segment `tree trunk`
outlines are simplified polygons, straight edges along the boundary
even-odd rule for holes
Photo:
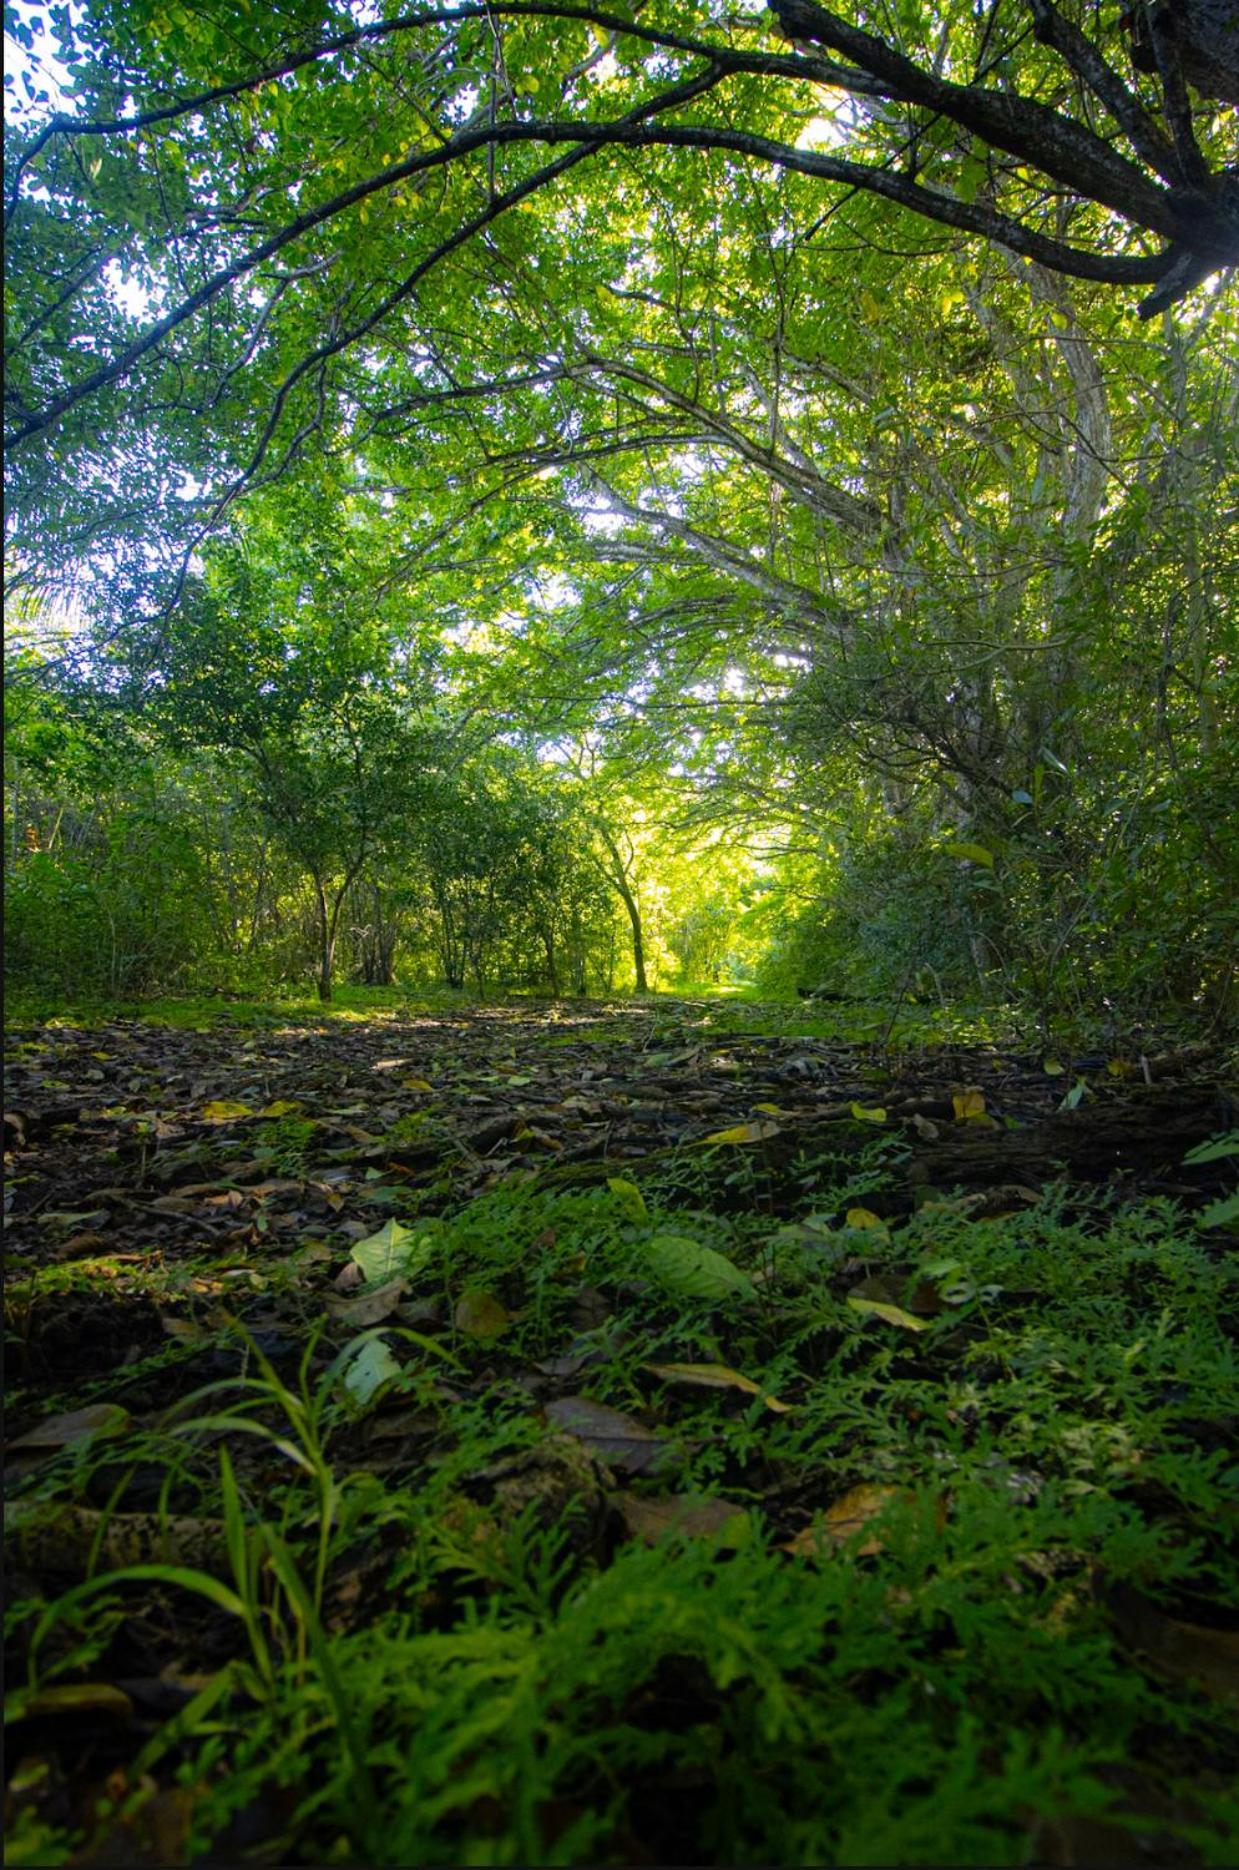
[[[631,925],[636,992],[643,995],[649,992],[645,966],[643,932],[639,905],[626,880],[617,879],[617,887],[625,906]]]
[[[332,982],[335,946],[335,931],[329,910],[325,886],[316,878],[315,883],[319,940],[319,966],[316,984],[320,1002],[329,1002],[332,998]]]

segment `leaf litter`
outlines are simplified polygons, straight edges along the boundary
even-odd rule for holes
[[[539,1538],[558,1541],[552,1611],[582,1567],[619,1580],[636,1563],[701,1566],[714,1594],[761,1562],[766,1597],[797,1587],[880,1596],[834,1630],[900,1629],[909,1681],[932,1679],[941,1645],[930,1606],[941,1599],[960,1633],[982,1613],[1015,1621],[1011,1656],[1053,1635],[1059,1657],[1083,1629],[1154,1693],[1229,1707],[1234,1683],[1235,1549],[1217,1494],[1239,1404],[1174,1366],[1145,1424],[1085,1399],[1046,1346],[1063,1325],[1053,1246],[1067,1228],[1076,1253],[1142,1203],[1181,1204],[1196,1277],[1230,1263],[1236,1104],[1216,1055],[1192,1050],[1088,1074],[1087,1095],[1065,1109],[1054,1061],[982,1046],[898,1052],[740,1025],[713,1034],[699,1002],[646,1007],[494,1008],[331,1029],[164,1031],[133,1021],[17,1032],[6,1079],[10,1550],[18,1604],[11,1640],[20,1744],[9,1804],[43,1811],[49,1784],[80,1862],[101,1850],[136,1770],[150,1800],[172,1799],[195,1739],[172,1725],[195,1691],[222,1698],[244,1653],[204,1600],[150,1583],[143,1626],[100,1626],[91,1662],[30,1651],[38,1614],[102,1566],[232,1579],[236,1554],[217,1459],[224,1448],[251,1526],[276,1504],[305,1566],[323,1533],[322,1615],[336,1642],[358,1641],[401,1604],[427,1640],[446,1640],[484,1605],[532,1588]],[[1137,1829],[1154,1781],[1187,1798],[1180,1861],[1208,1862],[1210,1817],[1236,1763],[1202,1712],[1195,1763],[1150,1739],[1129,1741],[1139,1780],[1115,1796]],[[1005,1391],[1036,1368],[1059,1372],[1071,1427],[1033,1433]],[[654,1724],[687,1694],[699,1722],[720,1719],[716,1691],[681,1660],[643,1689]],[[649,1862],[668,1844],[638,1772],[625,1807]],[[246,1822],[280,1850],[294,1800],[259,1790]],[[1158,1327],[1138,1314],[1126,1342],[1105,1345],[1114,1369],[1140,1372]],[[1185,1246],[1141,1258],[1139,1226],[1124,1248],[1139,1284],[1165,1283]],[[166,1862],[187,1862],[201,1791],[177,1807]],[[881,1706],[890,1670],[853,1670],[854,1717]],[[440,1851],[487,1822],[476,1800],[437,1837]],[[1010,1228],[1024,1227],[1026,1272],[1013,1276]],[[94,1758],[112,1761],[112,1793],[98,1802]],[[1072,1837],[1070,1811],[1034,1839]],[[1026,1827],[1013,1808],[987,1839]],[[297,1848],[313,1862],[312,1817]]]

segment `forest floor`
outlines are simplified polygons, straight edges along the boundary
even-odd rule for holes
[[[215,1015],[208,1024],[51,1020],[10,1030],[6,1076],[7,1860],[11,1864],[1232,1864],[1239,1825],[1239,1424],[1235,1057],[1214,1046],[1133,1046],[1075,1059],[962,1040],[886,1045],[843,1015],[666,999],[652,1003],[389,1007],[350,1018]]]

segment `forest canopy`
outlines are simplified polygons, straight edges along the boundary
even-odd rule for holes
[[[534,0],[428,9],[142,0],[48,8],[8,6],[6,363],[9,938],[16,978],[38,991],[110,993],[398,976],[563,993],[725,982],[1022,1002],[1041,1018],[1226,1012],[1236,955],[1234,704],[1236,321],[1228,269],[1239,255],[1235,121],[1239,60],[1224,5],[884,4],[595,8]]]
[[[1239,692],[1239,4],[1215,0],[6,0],[5,603],[5,1861],[12,1865],[491,1865],[1230,1864],[1239,1827],[1239,1528],[1234,1515],[1239,1271]]]

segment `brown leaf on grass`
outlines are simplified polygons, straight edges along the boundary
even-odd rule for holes
[[[650,1545],[657,1544],[665,1534],[674,1533],[713,1539],[717,1544],[733,1547],[743,1543],[751,1530],[748,1512],[733,1503],[715,1496],[683,1495],[642,1496],[621,1489],[611,1497],[630,1536]]]
[[[339,1321],[362,1329],[381,1322],[395,1311],[408,1285],[407,1279],[399,1277],[353,1299],[327,1297],[326,1308],[330,1316]]]
[[[832,1504],[817,1522],[804,1528],[779,1548],[801,1558],[819,1558],[831,1556],[884,1511],[892,1501],[912,1499],[908,1491],[887,1485],[865,1483],[851,1489]],[[876,1531],[853,1549],[855,1557],[872,1555],[884,1549],[884,1540]]]
[[[630,1474],[660,1471],[675,1463],[675,1451],[633,1418],[583,1396],[573,1396],[547,1404],[545,1412],[548,1421],[580,1440],[597,1456],[611,1467]]]
[[[128,1410],[115,1403],[99,1403],[51,1417],[7,1444],[8,1451],[43,1449],[53,1451],[91,1437],[112,1436],[123,1432],[130,1426],[132,1419]]]

